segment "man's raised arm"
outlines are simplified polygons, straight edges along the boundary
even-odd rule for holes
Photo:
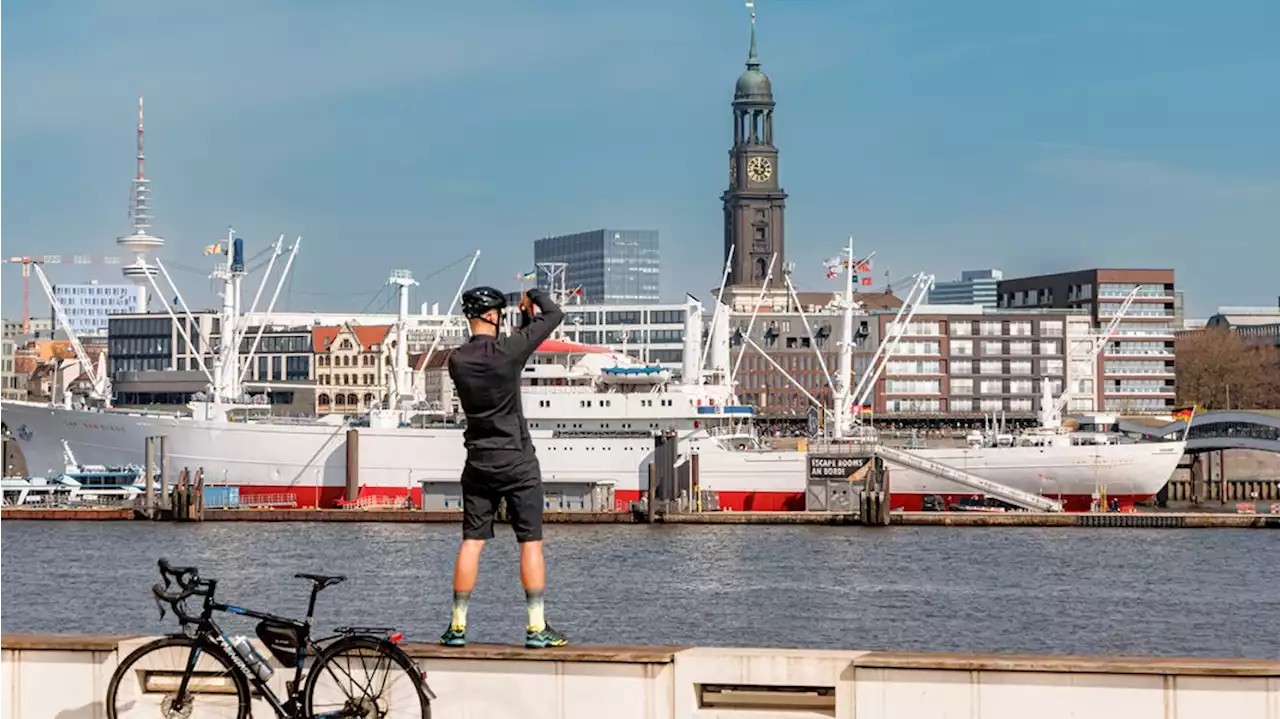
[[[564,318],[563,310],[554,302],[548,294],[534,287],[525,294],[537,308],[538,312],[532,314],[522,328],[512,333],[500,341],[503,348],[506,352],[516,357],[522,365],[543,341],[550,337],[553,331],[560,325]]]

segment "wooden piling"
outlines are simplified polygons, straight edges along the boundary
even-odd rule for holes
[[[359,493],[359,434],[356,428],[347,429],[346,436],[345,501],[352,502],[357,500]],[[315,500],[318,509],[320,505],[319,489]]]

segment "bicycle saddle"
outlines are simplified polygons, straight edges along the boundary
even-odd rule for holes
[[[341,575],[326,575],[307,573],[300,573],[293,575],[297,578],[309,580],[317,584],[317,589],[322,589],[328,586],[346,581],[346,577]]]

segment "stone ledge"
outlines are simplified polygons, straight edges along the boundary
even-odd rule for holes
[[[437,643],[415,642],[405,642],[402,646],[411,656],[421,659],[444,660],[504,660],[664,664],[672,663],[683,647],[643,646],[573,645],[555,648],[532,649],[519,645],[495,644],[469,644],[464,647],[448,647]]]
[[[853,660],[854,667],[863,668],[1066,673],[1142,674],[1197,676],[1280,677],[1280,660],[1221,658],[1118,657],[1064,655],[1042,655],[870,652]]]
[[[0,638],[0,649],[7,650],[77,651],[114,651],[122,641],[139,638],[134,635],[45,634],[18,633],[5,632]]]

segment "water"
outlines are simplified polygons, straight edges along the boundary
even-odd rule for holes
[[[548,617],[577,643],[811,647],[934,651],[1110,654],[1280,658],[1280,585],[1276,567],[1280,533],[1255,530],[1125,530],[1121,529],[896,527],[887,529],[779,526],[548,525]],[[148,589],[158,580],[157,557],[199,566],[203,576],[217,578],[219,599],[292,616],[304,614],[307,583],[291,577],[296,572],[343,573],[350,580],[322,592],[316,619],[322,629],[343,623],[394,624],[410,639],[436,641],[448,620],[452,563],[460,530],[454,525],[354,523],[168,523],[11,521],[4,526],[1,568],[5,599],[2,632],[160,634],[176,628],[171,612],[161,623]],[[498,537],[487,546],[469,613],[469,638],[475,642],[521,643],[525,619],[515,543],[507,526],[498,526]],[[229,616],[224,624],[243,631],[248,626]]]

